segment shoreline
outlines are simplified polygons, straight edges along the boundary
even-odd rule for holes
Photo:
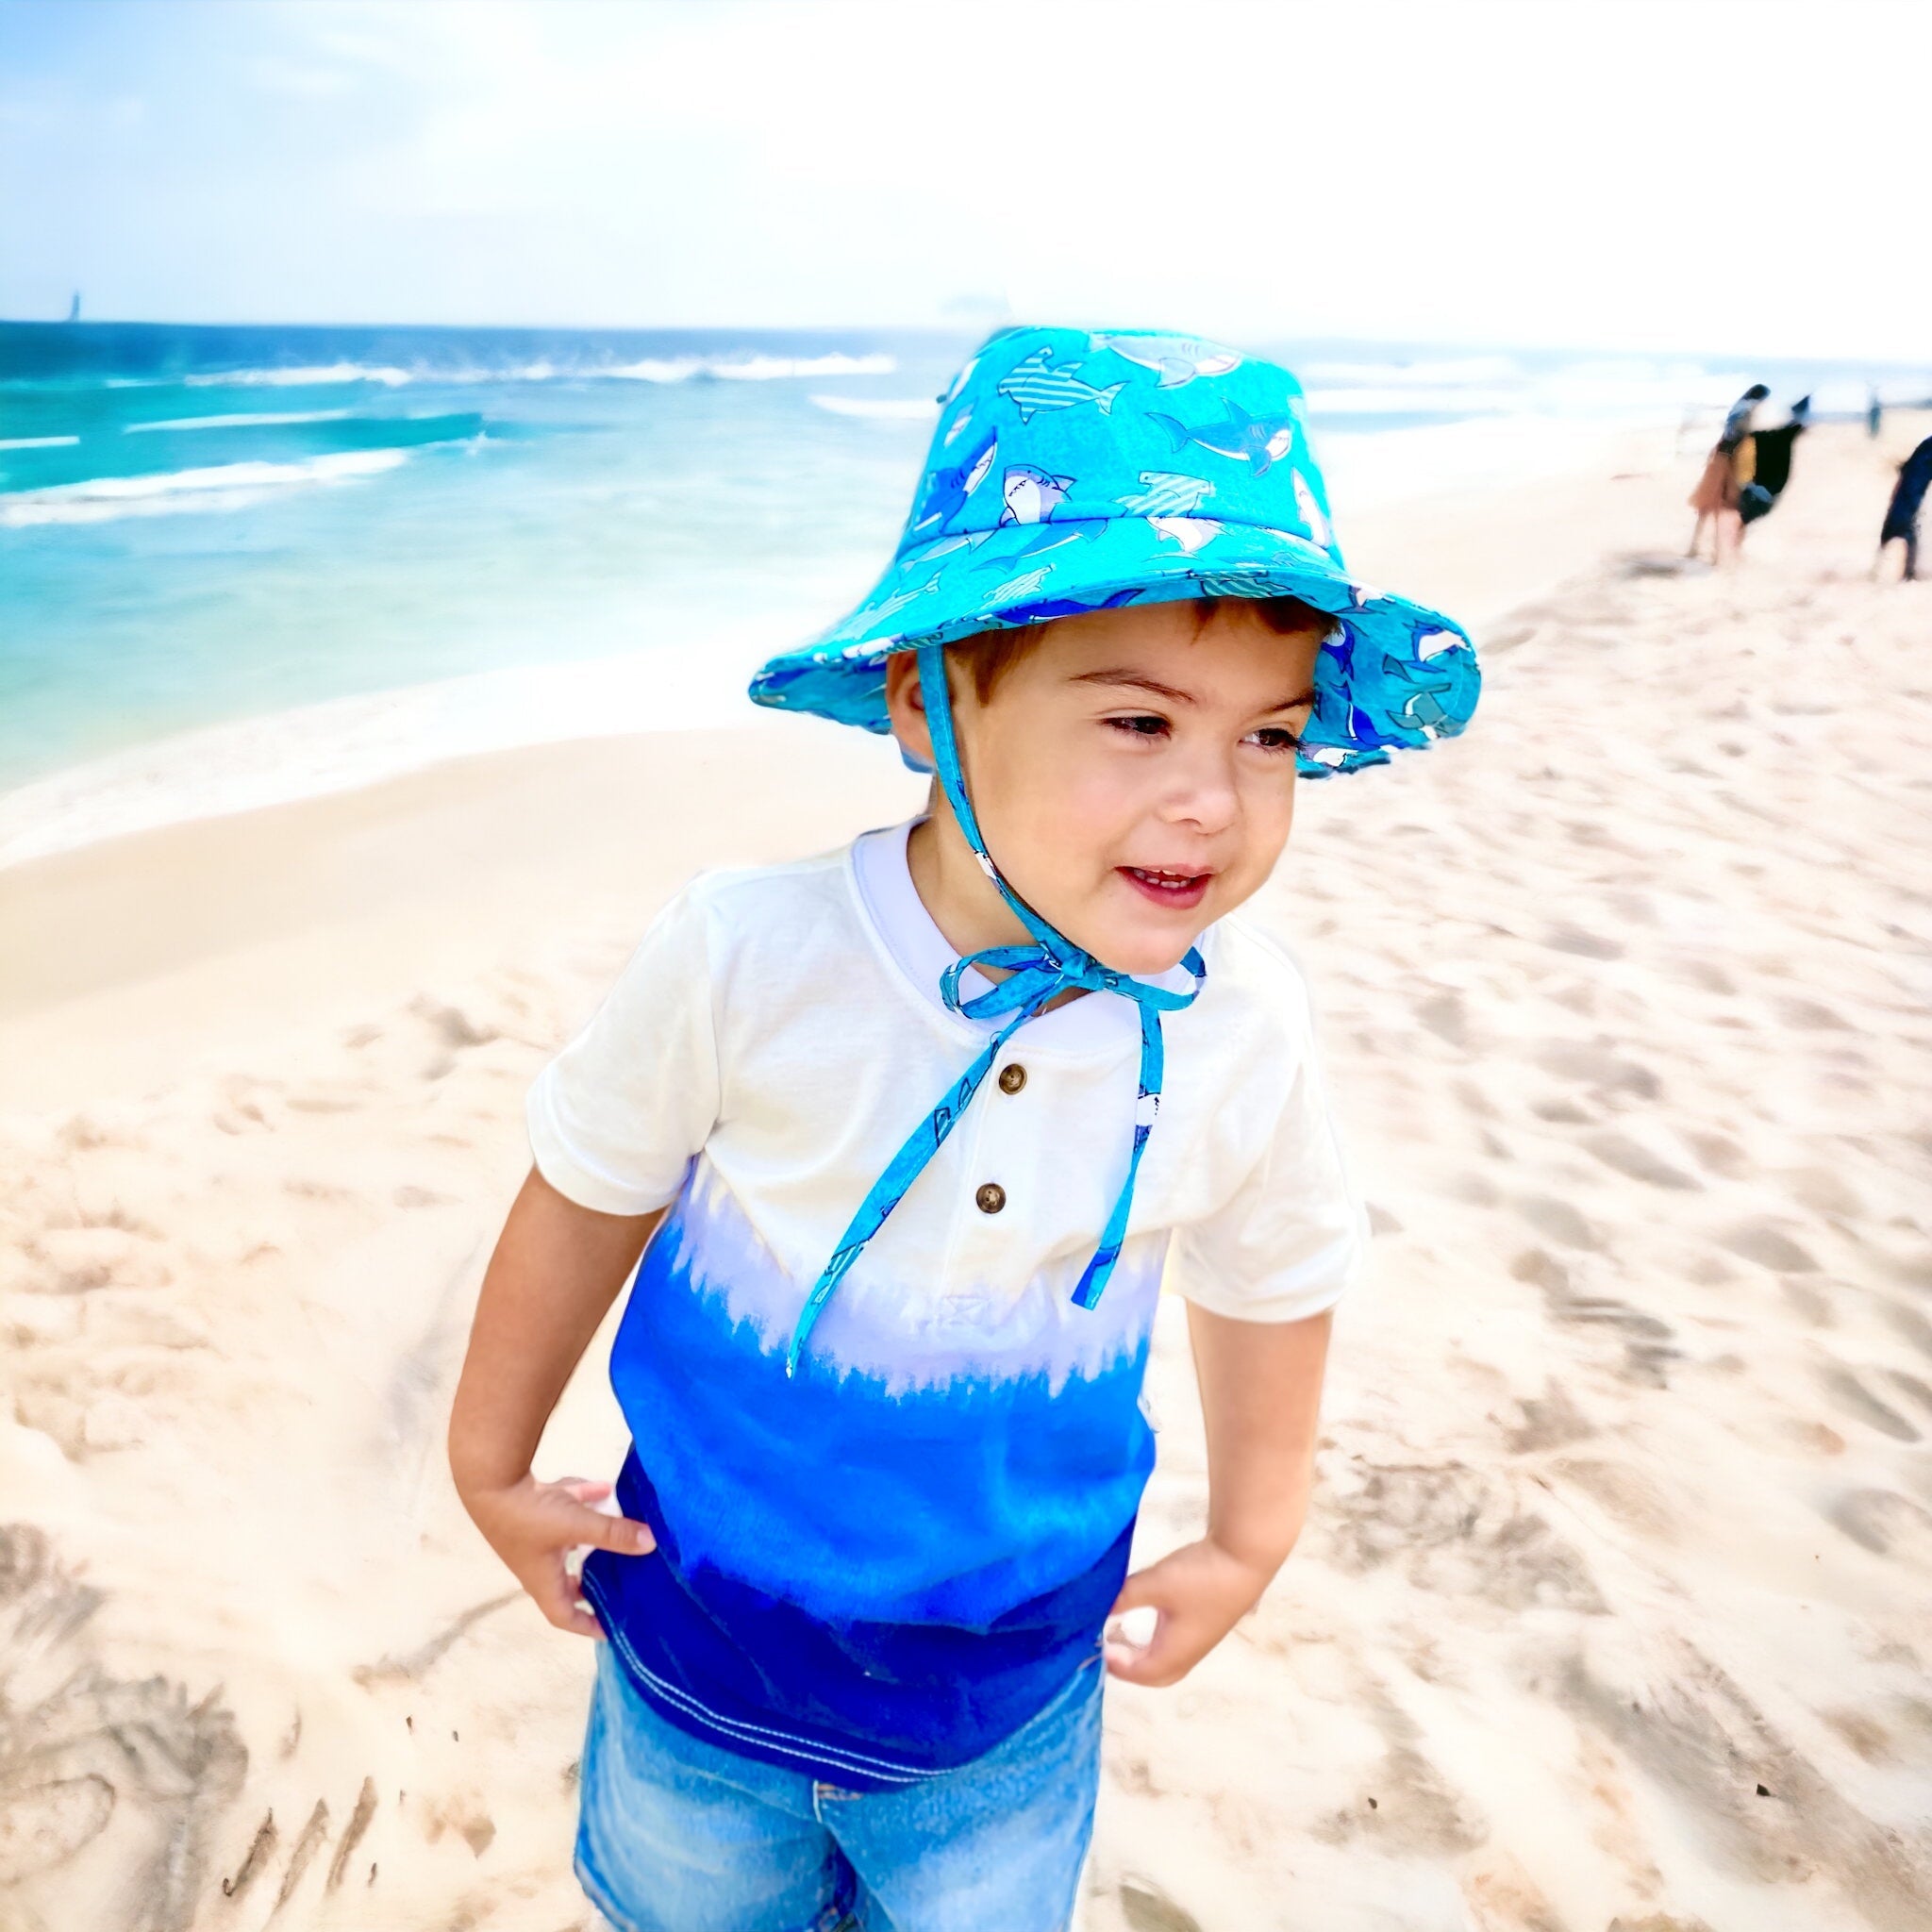
[[[0,791],[0,872],[131,834],[357,791],[462,758],[537,746],[652,733],[764,728],[772,720],[743,697],[751,674],[765,658],[797,641],[790,628],[728,625],[696,645],[671,645],[557,664],[510,667],[338,698],[193,727],[68,764]],[[1606,473],[1643,474],[1671,464],[1669,425],[1524,418],[1337,438],[1336,470],[1362,507],[1344,522],[1351,562],[1370,578],[1398,584],[1477,630],[1543,585],[1509,586],[1485,554],[1473,569],[1441,568],[1439,591],[1413,581],[1445,519],[1463,525],[1462,547],[1493,545],[1496,525],[1529,512],[1553,525],[1558,551],[1550,582],[1586,566],[1601,532],[1585,507]],[[1475,480],[1451,486],[1444,471],[1457,460]],[[1383,460],[1371,470],[1354,444],[1374,442]],[[1557,491],[1574,518],[1552,511],[1545,497]]]

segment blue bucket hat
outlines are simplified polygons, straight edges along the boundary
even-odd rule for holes
[[[1315,778],[1388,761],[1390,751],[1460,733],[1476,706],[1480,674],[1468,632],[1440,612],[1364,585],[1348,572],[1330,523],[1327,493],[1310,443],[1301,386],[1288,370],[1211,342],[1153,332],[1023,327],[996,334],[970,359],[942,399],[939,424],[893,561],[857,609],[809,644],[770,659],[751,682],[754,702],[887,732],[883,662],[891,653],[1120,605],[1211,596],[1295,597],[1339,621],[1317,658],[1314,714],[1303,730],[1299,772]]]
[[[1475,706],[1480,676],[1468,633],[1438,612],[1362,586],[1347,573],[1329,523],[1326,492],[1309,445],[1300,386],[1288,371],[1208,342],[1156,333],[1022,328],[991,338],[941,398],[941,420],[893,564],[857,610],[813,643],[768,661],[750,687],[754,701],[887,732],[884,659],[896,651],[916,651],[939,780],[964,838],[1032,941],[986,950],[952,963],[939,986],[946,1006],[971,1019],[1001,1022],[967,1069],[908,1137],[860,1205],[804,1303],[787,1356],[787,1375],[795,1374],[810,1329],[841,1279],[951,1132],[1013,1034],[1064,991],[1110,992],[1137,1006],[1141,1034],[1139,1092],[1122,1187],[1072,1299],[1085,1309],[1096,1305],[1125,1241],[1139,1168],[1160,1104],[1164,1058],[1160,1014],[1190,1006],[1206,980],[1199,952],[1185,956],[1194,987],[1182,992],[1118,973],[1075,945],[1012,891],[985,846],[959,761],[943,660],[944,645],[969,636],[1129,604],[1213,596],[1294,597],[1337,619],[1317,658],[1314,714],[1302,731],[1298,771],[1316,777],[1389,760],[1390,750],[1459,733]],[[988,993],[966,997],[962,974],[979,965],[1002,975]]]

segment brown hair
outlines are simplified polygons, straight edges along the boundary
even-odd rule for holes
[[[1003,676],[1039,643],[1050,622],[981,632],[963,639],[949,646],[948,655],[970,672],[979,705],[987,706]],[[1246,605],[1275,635],[1290,636],[1314,631],[1326,632],[1335,625],[1335,618],[1296,597],[1284,595],[1260,598],[1208,596],[1191,600],[1198,634],[1225,605]]]

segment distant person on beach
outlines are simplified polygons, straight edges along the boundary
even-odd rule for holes
[[[602,1639],[578,1783],[577,1873],[596,1907],[618,1927],[1063,1932],[1092,1825],[1104,1679],[1176,1684],[1253,1608],[1304,1528],[1332,1312],[1362,1259],[1365,1222],[1338,1151],[1303,980],[1287,953],[1231,914],[1267,880],[1288,839],[1299,779],[1345,774],[1462,730],[1479,692],[1474,648],[1449,619],[1357,583],[1343,567],[1293,377],[1212,342],[1143,332],[1013,328],[988,341],[951,386],[895,560],[854,614],[757,674],[753,700],[884,734],[933,782],[920,815],[803,862],[701,874],[659,913],[592,1020],[538,1077],[527,1108],[534,1160],[484,1277],[448,1439],[458,1492],[482,1533],[555,1626]],[[1162,1282],[1184,1298],[1207,1431],[1209,1497],[1204,1533],[1128,1574],[1136,1515],[1156,1452],[1141,1390]],[[628,1282],[609,1374],[633,1441],[615,1484],[533,1474],[540,1437],[576,1360]]]
[[[1932,436],[1923,440],[1900,465],[1898,477],[1880,530],[1878,558],[1881,563],[1890,543],[1903,544],[1902,581],[1915,581],[1920,517],[1928,488],[1932,483]]]
[[[1740,498],[1743,488],[1752,481],[1751,428],[1757,406],[1770,395],[1769,388],[1760,382],[1748,388],[1729,408],[1723,427],[1707,458],[1706,468],[1688,501],[1697,515],[1687,557],[1696,558],[1707,522],[1712,525],[1712,562],[1722,562],[1726,554],[1735,556],[1741,535]]]
[[[1866,414],[1866,421],[1869,438],[1875,441],[1880,434],[1883,421],[1883,408],[1879,392],[1875,385],[1870,385],[1868,391],[1868,405]]]
[[[1800,398],[1791,408],[1788,422],[1779,427],[1751,430],[1751,480],[1740,491],[1740,542],[1743,528],[1771,512],[1790,480],[1795,442],[1807,429],[1811,402],[1809,395]]]

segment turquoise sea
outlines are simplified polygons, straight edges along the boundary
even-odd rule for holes
[[[883,564],[902,516],[941,388],[973,343],[964,337],[868,333],[230,327],[0,324],[0,792],[183,733],[335,701],[496,673],[501,703],[527,707],[544,674],[623,658],[633,692],[658,663],[664,724],[709,665],[729,673],[832,619]],[[1558,464],[1578,437],[1618,422],[1673,425],[1722,405],[1754,374],[1792,388],[1833,385],[1826,406],[1861,407],[1867,371],[1813,366],[1774,371],[1714,358],[1672,361],[1328,341],[1272,345],[1304,375],[1345,541],[1351,506],[1453,477]],[[575,688],[594,708],[598,676],[575,669]]]

